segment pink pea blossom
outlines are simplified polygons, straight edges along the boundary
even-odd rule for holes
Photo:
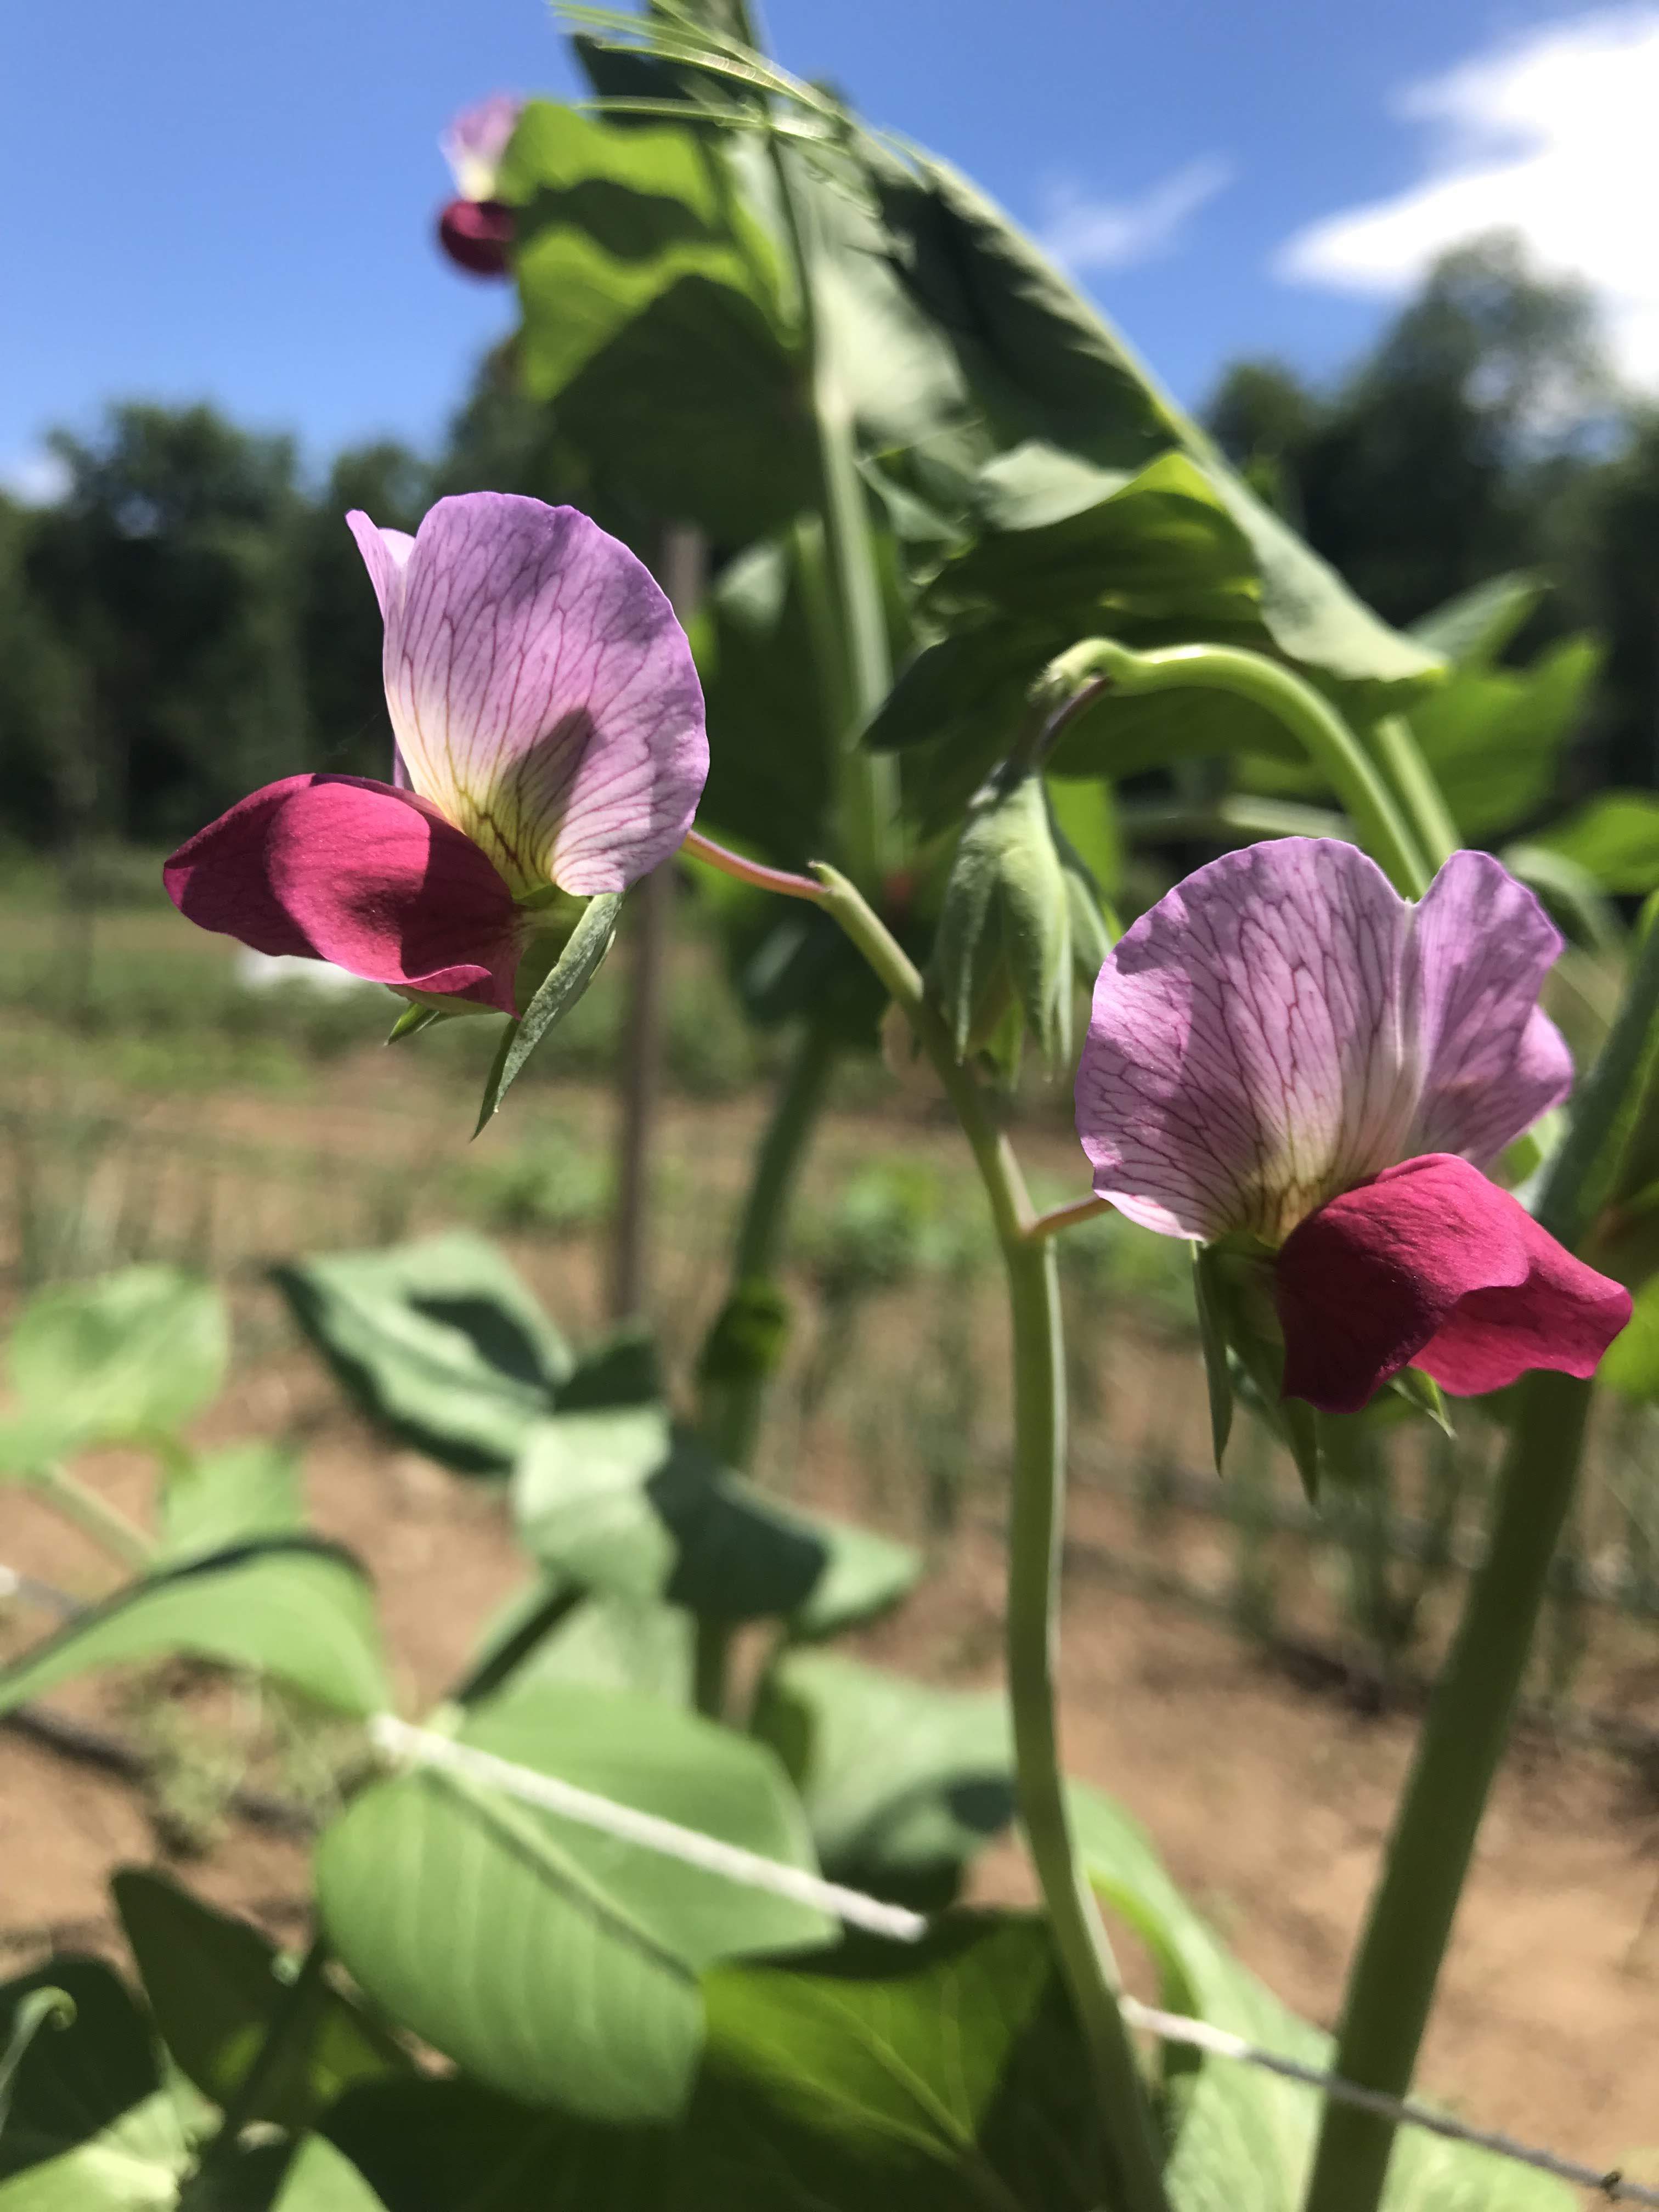
[[[456,196],[441,210],[437,227],[440,246],[452,262],[471,274],[490,277],[506,276],[509,267],[507,252],[514,237],[513,210],[495,198],[500,167],[525,103],[516,96],[499,93],[459,112],[441,137],[440,145],[455,180]]]
[[[1628,1293],[1567,1253],[1482,1170],[1570,1088],[1571,1060],[1536,999],[1562,941],[1534,896],[1486,854],[1453,854],[1417,906],[1400,898],[1369,858],[1339,841],[1288,839],[1229,854],[1187,878],[1127,931],[1102,968],[1077,1083],[1078,1126],[1098,1195],[1146,1228],[1206,1243],[1241,1236],[1270,1250],[1285,1348],[1284,1392],[1331,1412],[1353,1411],[1409,1363],[1460,1395],[1486,1393],[1540,1365],[1586,1376],[1630,1316]]]
[[[517,496],[480,492],[439,501],[412,537],[348,516],[384,617],[386,693],[395,742],[392,782],[331,775],[296,775],[252,793],[191,839],[165,864],[167,890],[184,915],[264,952],[319,957],[406,994],[453,998],[515,1012],[514,975],[538,908],[555,890],[581,896],[623,890],[678,848],[694,813],[708,768],[702,695],[687,641],[665,596],[637,558],[578,511]]]

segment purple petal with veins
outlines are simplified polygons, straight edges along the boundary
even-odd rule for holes
[[[485,851],[520,898],[550,885],[580,895],[624,889],[678,848],[694,815],[708,767],[702,694],[687,641],[665,596],[638,559],[579,512],[517,496],[483,492],[441,501],[425,517],[409,553],[360,514],[349,518],[371,570],[386,617],[385,678],[393,730],[410,785]]]
[[[1543,979],[1562,950],[1563,940],[1534,895],[1488,854],[1464,851],[1446,860],[1417,910],[1415,923],[1425,1064],[1424,1091],[1407,1149],[1411,1154],[1455,1153],[1483,1166],[1567,1092],[1573,1075],[1571,1057],[1559,1031],[1536,1006]]]
[[[1077,1082],[1078,1126],[1098,1194],[1148,1228],[1205,1240],[1245,1229],[1275,1244],[1314,1206],[1397,1159],[1419,1097],[1416,1040],[1401,1012],[1411,910],[1364,854],[1337,841],[1289,839],[1233,852],[1197,871],[1132,926],[1103,967]]]

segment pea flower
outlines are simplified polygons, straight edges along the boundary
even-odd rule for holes
[[[1413,1364],[1455,1395],[1480,1395],[1540,1366],[1588,1376],[1631,1314],[1629,1294],[1568,1253],[1481,1170],[1569,1090],[1572,1066],[1564,1042],[1535,1002],[1562,941],[1533,896],[1486,854],[1455,853],[1415,907],[1401,898],[1368,857],[1339,841],[1288,839],[1229,854],[1188,877],[1127,931],[1102,967],[1076,1087],[1078,1127],[1098,1195],[1148,1229],[1209,1243],[1232,1238],[1268,1253],[1285,1353],[1283,1393],[1328,1412],[1358,1411],[1387,1380]]]
[[[440,500],[413,537],[348,515],[378,597],[384,623],[384,677],[395,746],[392,783],[330,774],[295,775],[256,792],[189,840],[165,865],[167,890],[186,917],[264,953],[320,958],[411,997],[466,1000],[514,1014],[514,975],[539,909],[561,891],[580,896],[622,890],[677,849],[690,825],[708,769],[702,695],[688,643],[667,600],[641,562],[579,511],[488,491]]]
[[[441,137],[439,143],[453,176],[457,193],[441,211],[437,225],[440,245],[452,262],[472,275],[501,277],[508,272],[507,251],[513,240],[513,210],[495,198],[500,166],[525,103],[515,96],[499,93],[459,112]]]

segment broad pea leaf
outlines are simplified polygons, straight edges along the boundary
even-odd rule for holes
[[[210,1285],[168,1267],[147,1266],[129,1268],[88,1285],[60,1286],[40,1293],[24,1307],[8,1343],[5,1359],[21,1413],[7,1440],[5,1458],[15,1465],[25,1449],[43,1457],[99,1442],[164,1436],[179,1427],[219,1393],[230,1352],[223,1300]]]
[[[328,2117],[328,2132],[381,2191],[392,2212],[703,2212],[725,2204],[749,2212],[957,2212],[991,2205],[1007,2212],[1092,2212],[1109,2202],[1090,2126],[1086,2074],[1041,1923],[1007,1916],[963,1916],[911,1947],[857,1939],[798,1970],[720,1968],[707,1978],[710,2046],[688,2112],[675,2125],[605,2127],[524,2108],[464,2080],[380,2087],[352,2092]]]
[[[775,327],[781,326],[780,272],[773,243],[748,207],[725,147],[714,137],[670,124],[620,129],[567,106],[535,100],[522,112],[499,179],[499,196],[515,205],[515,266],[526,307],[525,356],[538,393],[554,399],[636,316],[685,276],[694,275],[744,296]]]
[[[595,2118],[632,2120],[672,2117],[687,2098],[703,2039],[697,1972],[717,1958],[820,1943],[833,1931],[819,1914],[431,1771],[406,1773],[365,1790],[324,1833],[316,1863],[323,1923],[345,1964],[373,1999],[486,2085],[533,2104],[556,2103]],[[460,1739],[520,1764],[798,1866],[814,1863],[799,1808],[764,1748],[650,1698],[568,1683],[511,1688],[469,1713]]]
[[[1510,572],[1477,585],[1410,626],[1408,635],[1457,668],[1490,666],[1540,604],[1549,588],[1547,579],[1529,572]]]
[[[160,1570],[88,1608],[0,1670],[0,1713],[96,1668],[158,1659],[179,1652],[272,1675],[334,1711],[366,1717],[390,1704],[370,1586],[360,1563],[343,1547],[307,1535],[264,1539]]]
[[[532,1432],[513,1479],[514,1509],[523,1541],[545,1567],[607,1597],[635,1605],[660,1601],[725,1620],[785,1617],[805,1637],[824,1636],[885,1609],[904,1595],[921,1570],[916,1553],[874,1534],[785,1507],[720,1464],[699,1438],[675,1426],[660,1404],[638,1404],[556,1414]]]
[[[249,1441],[198,1456],[185,1456],[167,1469],[160,1499],[159,1563],[172,1565],[261,1537],[296,1533],[304,1526],[300,1455],[280,1442]]]
[[[1407,720],[1461,830],[1472,840],[1485,840],[1548,805],[1556,790],[1561,753],[1576,728],[1600,665],[1600,647],[1589,638],[1575,637],[1559,641],[1525,671],[1476,665],[1457,670],[1439,690],[1407,708]]]
[[[955,1897],[969,1860],[1008,1826],[1015,1809],[1007,1710],[1000,1695],[942,1690],[848,1658],[795,1652],[769,1670],[757,1703],[754,1732],[777,1750],[800,1790],[824,1868],[836,1880],[929,1909]]]
[[[503,1473],[512,1466],[532,1424],[550,1409],[574,1364],[568,1347],[501,1255],[483,1240],[458,1231],[380,1251],[334,1255],[280,1267],[273,1275],[299,1324],[362,1412],[378,1425],[459,1474]]]
[[[220,1912],[158,1875],[129,1868],[118,1872],[112,1885],[114,1901],[159,2032],[185,2077],[213,2103],[223,2106],[238,2090],[287,1994],[276,1948],[252,1923]],[[356,2002],[324,1981],[315,1985],[304,2022],[294,2022],[289,2055],[271,2075],[249,2118],[295,2129],[308,2126],[335,2098],[356,2084],[409,2072],[409,2057]]]
[[[1615,895],[1645,895],[1659,886],[1659,798],[1643,791],[1608,791],[1600,794],[1563,820],[1534,834],[1527,842],[1583,868],[1602,892]]]
[[[1225,1948],[1176,1890],[1139,1826],[1103,1794],[1074,1782],[1068,1790],[1079,1856],[1095,1887],[1145,1940],[1163,1978],[1163,2005],[1220,2026],[1259,2045],[1323,2070],[1331,2064],[1331,2040],[1285,2008]],[[1165,2047],[1165,2076],[1176,2139],[1165,2176],[1173,2212],[1295,2212],[1301,2201],[1321,2113],[1316,2093],[1257,2069]],[[1383,2200],[1384,2212],[1567,2212],[1574,2199],[1559,2184],[1482,2152],[1407,2129],[1399,2137]]]
[[[523,1660],[508,1678],[515,1687],[571,1681],[653,1696],[682,1706],[690,1704],[695,1623],[682,1607],[647,1601],[584,1595],[568,1614]],[[494,1625],[482,1648],[483,1656],[508,1637],[515,1620],[541,1602],[551,1584],[538,1580]]]
[[[1437,654],[1388,628],[1244,485],[1198,429],[1183,417],[1082,295],[1005,214],[948,165],[929,156],[908,166],[894,161],[872,163],[895,267],[924,309],[949,337],[969,389],[1002,447],[1038,439],[1105,469],[1133,475],[1174,448],[1198,465],[1246,543],[1259,583],[1260,618],[1270,647],[1316,677],[1364,698],[1375,714],[1392,687],[1419,685],[1437,666]]]
[[[797,868],[822,852],[831,794],[832,730],[825,690],[813,678],[816,647],[787,538],[774,538],[752,546],[721,571],[690,629],[705,698],[710,740],[710,774],[699,811],[709,823],[758,852]]]

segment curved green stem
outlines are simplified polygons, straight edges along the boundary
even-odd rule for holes
[[[1376,768],[1346,723],[1322,696],[1285,667],[1259,654],[1231,647],[1194,645],[1137,653],[1109,640],[1088,640],[1061,656],[1050,671],[1061,681],[1085,682],[1103,677],[1111,690],[1134,696],[1192,687],[1220,690],[1257,704],[1291,732],[1335,791],[1365,846],[1403,896],[1418,898],[1427,887],[1430,873],[1411,830]]]
[[[1065,1484],[1066,1415],[1061,1322],[1054,1247],[1031,1232],[1037,1226],[1017,1162],[973,1074],[958,1061],[914,965],[851,884],[831,869],[818,867],[826,904],[903,1010],[947,1091],[974,1152],[1004,1255],[1012,1324],[1016,1441],[1011,1514],[1006,1648],[1020,1810],[1061,1967],[1090,2051],[1106,2145],[1117,2185],[1111,2201],[1124,2212],[1167,2212],[1158,2135],[1116,1994],[1117,1973],[1093,1894],[1077,1862],[1060,1758],[1055,1711],[1060,1548]]]
[[[1373,747],[1382,771],[1411,823],[1420,846],[1431,868],[1437,868],[1465,843],[1431,769],[1406,719],[1392,714],[1377,720],[1372,732]]]
[[[293,1979],[279,1995],[264,2036],[240,2082],[227,2101],[221,2124],[201,2154],[201,2170],[210,2172],[234,2154],[242,2129],[260,2117],[260,2108],[282,2067],[303,2060],[305,2048],[315,2034],[320,2014],[318,2000],[330,1953],[325,1936],[314,1936]]]
[[[33,1491],[125,1567],[142,1575],[153,1565],[156,1548],[149,1538],[124,1515],[55,1462],[33,1468],[27,1479]]]
[[[1340,2077],[1398,2098],[1407,2094],[1487,1797],[1501,1761],[1552,1560],[1573,1493],[1592,1385],[1557,1373],[1535,1372],[1523,1383],[1488,1553],[1475,1580],[1452,1651],[1437,1681],[1364,1936],[1348,1982],[1334,2066]],[[1394,2138],[1394,2124],[1353,2107],[1327,2103],[1304,2212],[1374,2212],[1381,2199]]]

